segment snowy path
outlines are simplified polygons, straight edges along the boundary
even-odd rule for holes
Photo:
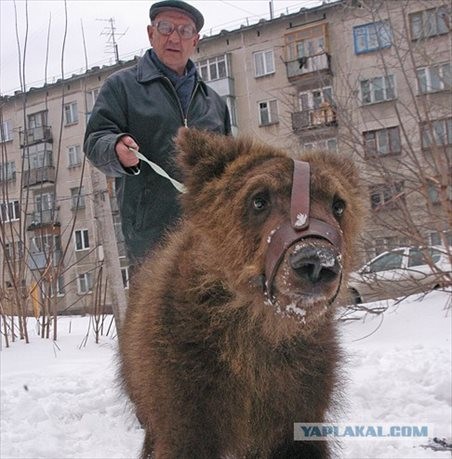
[[[88,318],[60,318],[59,350],[50,342],[31,334],[32,345],[17,342],[0,353],[1,375],[0,458],[47,459],[79,458],[126,459],[137,457],[142,439],[142,433],[115,383],[115,340],[105,337],[98,346],[91,337],[86,347],[79,348],[88,327]],[[435,427],[434,435],[452,438],[451,389],[451,355],[452,317],[444,309],[449,297],[443,293],[434,292],[422,301],[410,299],[387,312],[379,329],[380,318],[373,318],[343,326],[343,344],[349,357],[346,368],[349,380],[345,387],[346,397],[345,418],[349,422],[431,424]],[[450,452],[434,452],[420,447],[421,440],[344,441],[342,458],[451,458]],[[360,339],[377,329],[375,333],[364,339]]]

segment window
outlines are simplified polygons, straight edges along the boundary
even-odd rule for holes
[[[332,87],[324,87],[308,92],[299,92],[299,107],[300,111],[305,111],[322,108],[323,106],[327,105],[331,106],[333,102],[332,97]]]
[[[254,53],[255,77],[260,77],[266,75],[271,74],[275,72],[274,58],[273,50],[266,51],[262,51]]]
[[[35,195],[34,199],[35,201],[35,208],[37,212],[41,212],[50,211],[54,210],[55,206],[54,205],[55,201],[54,197],[54,193],[50,192],[48,193],[43,193]]]
[[[432,144],[439,145],[452,145],[452,118],[445,119],[437,120],[431,122],[431,127],[427,122],[421,126],[422,146],[424,148],[428,148],[432,146]]]
[[[42,280],[41,289],[41,294],[43,298],[49,298],[57,296],[64,296],[65,290],[64,280],[63,276],[59,276],[57,279],[51,282],[45,279]]]
[[[399,127],[393,127],[372,131],[363,132],[364,140],[364,147],[366,156],[382,156],[392,154],[399,154],[401,151],[401,145]]]
[[[378,272],[388,270],[399,269],[401,268],[404,255],[403,250],[393,252],[382,255],[374,261],[369,264],[367,268],[366,272]]]
[[[391,209],[395,208],[397,200],[403,198],[404,194],[403,190],[404,188],[403,182],[397,182],[392,185],[380,185],[374,186],[370,188],[371,194],[371,209],[378,211],[384,209]]]
[[[22,241],[15,241],[17,242],[13,242],[5,243],[5,247],[4,252],[6,258],[10,260],[16,260],[22,258],[24,253],[24,245]]]
[[[355,54],[361,54],[381,49],[391,47],[391,33],[390,26],[388,21],[381,21],[379,22],[371,23],[359,26],[353,27]]]
[[[128,289],[129,287],[129,268],[127,267],[122,267],[121,270],[122,277],[124,289]]]
[[[451,63],[445,63],[438,65],[417,69],[418,92],[422,94],[446,90],[450,90],[452,87],[452,80]]]
[[[24,149],[23,157],[24,161],[24,166],[25,170],[38,169],[38,168],[49,167],[53,166],[53,155],[51,149],[51,144],[46,142],[32,145]]]
[[[227,72],[227,68],[226,55],[223,55],[211,58],[200,61],[197,65],[198,70],[202,78],[206,82],[225,78],[228,76]]]
[[[92,112],[94,105],[99,93],[99,88],[97,88],[86,92],[87,110],[87,112],[90,114]]]
[[[409,17],[412,40],[416,40],[449,33],[449,17],[446,5],[438,7],[411,14]]]
[[[11,120],[7,120],[0,123],[0,143],[11,141],[13,140],[12,124]]]
[[[60,236],[49,234],[43,234],[38,236],[31,239],[31,244],[30,248],[32,253],[44,253],[48,254],[54,252],[61,252],[61,241]]]
[[[279,122],[278,113],[277,101],[275,99],[273,100],[259,102],[259,125],[262,126],[278,123]]]
[[[72,145],[74,146],[70,146],[67,148],[68,160],[68,167],[75,167],[81,165],[82,161],[81,160],[81,149],[80,145]]]
[[[1,163],[0,166],[0,182],[11,181],[17,180],[16,179],[16,166],[14,161],[7,161],[9,162]]]
[[[305,143],[303,145],[303,150],[307,151],[310,150],[317,149],[322,150],[326,150],[332,153],[337,153],[337,139],[335,138],[330,138],[332,139],[318,140],[313,142]]]
[[[78,275],[77,282],[78,293],[81,294],[91,293],[93,285],[92,276],[93,278],[92,273],[88,272],[87,273],[83,273]]]
[[[37,127],[47,126],[47,111],[43,111],[28,115],[28,128],[30,129],[39,128]]]
[[[442,235],[440,232],[432,232],[428,234],[428,240],[430,245],[443,245],[442,237],[444,237],[446,241],[446,244],[452,246],[452,231],[448,230],[450,231],[444,231]]]
[[[14,201],[4,202],[0,203],[0,222],[10,222],[19,220],[20,216],[20,205],[18,200],[12,200]]]
[[[428,190],[427,188],[429,200],[433,204],[440,204],[441,200],[439,191],[438,186],[440,185],[432,183],[428,185]],[[452,202],[452,185],[448,185],[447,188],[447,199]]]
[[[77,188],[72,188],[70,189],[71,195],[71,209],[73,210],[77,210],[83,208],[85,208],[85,199],[84,188],[82,187],[75,187]]]
[[[78,251],[89,249],[89,236],[87,228],[82,230],[76,230],[75,233],[75,250]]]
[[[361,98],[362,104],[367,104],[376,103],[384,101],[393,99],[395,98],[394,85],[394,79],[393,75],[389,75],[386,77],[381,76],[370,79],[361,80],[360,84],[361,90]]]
[[[78,122],[78,115],[77,102],[73,102],[64,106],[65,120],[65,125],[69,125],[74,124]]]

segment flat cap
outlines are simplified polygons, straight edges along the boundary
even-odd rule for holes
[[[150,9],[149,15],[152,22],[158,14],[164,11],[175,10],[173,9],[179,10],[188,15],[193,19],[197,32],[201,30],[204,24],[204,18],[202,14],[194,7],[188,3],[182,0],[164,0],[153,4]]]

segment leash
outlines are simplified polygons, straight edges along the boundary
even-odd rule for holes
[[[138,151],[132,147],[128,147],[129,151],[133,152],[137,158],[145,162],[159,175],[169,180],[174,187],[181,193],[187,193],[187,188],[183,184],[169,176],[164,169],[159,166],[155,163],[151,161]]]

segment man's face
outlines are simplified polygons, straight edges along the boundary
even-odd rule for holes
[[[181,25],[191,25],[195,30],[195,24],[191,17],[181,12],[176,10],[172,11],[165,11],[158,14],[155,18],[152,25],[148,25],[148,34],[151,45],[158,57],[165,65],[179,74],[182,75],[188,60],[192,54],[199,40],[199,34],[197,33],[191,38],[181,38],[177,29]],[[164,21],[173,24],[175,28],[170,35],[163,35],[157,28],[157,23]]]

